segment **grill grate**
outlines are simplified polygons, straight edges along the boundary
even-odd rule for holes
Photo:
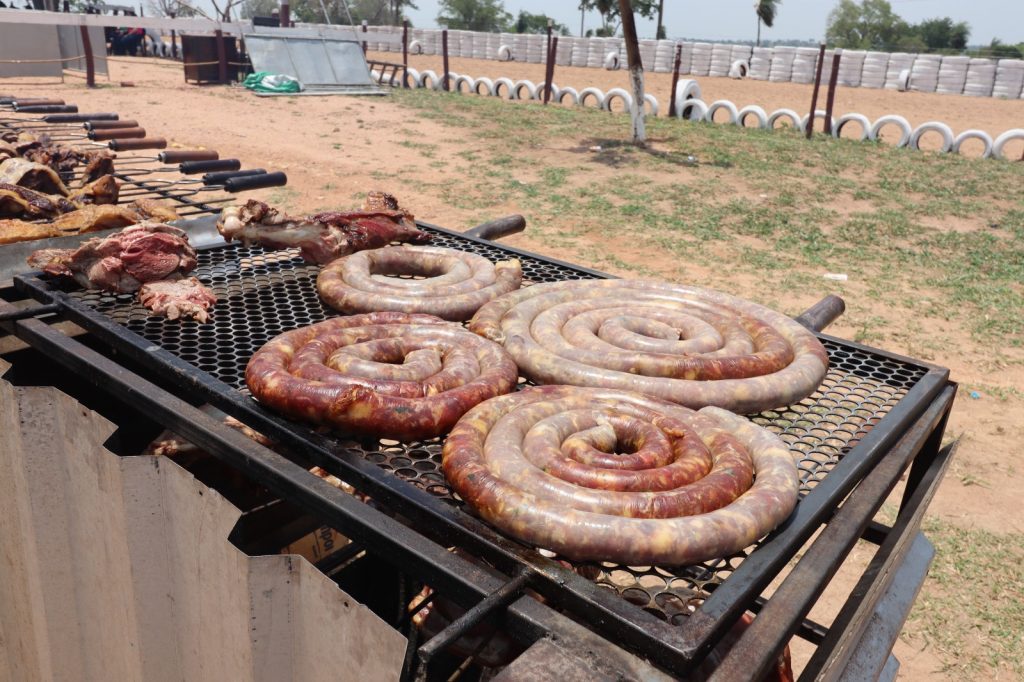
[[[200,252],[196,276],[219,296],[210,324],[152,318],[131,296],[84,291],[70,292],[72,297],[236,389],[245,391],[244,370],[250,356],[276,334],[338,315],[321,304],[314,282],[320,266],[306,264],[291,251],[270,252],[233,244]],[[752,416],[753,421],[779,434],[797,456],[803,497],[886,415],[926,373],[926,369],[826,339],[831,368],[818,391],[798,404]],[[678,625],[753,552],[754,547],[725,559],[680,568],[629,566],[607,563],[577,563],[571,565],[581,575],[664,620]],[[359,442],[367,460],[454,506],[462,504],[447,485],[440,468],[442,439],[410,443],[381,440]],[[521,255],[525,284],[589,278],[596,276],[559,264]],[[477,253],[495,261],[515,255],[500,247],[471,241],[442,232],[435,232],[433,244]]]

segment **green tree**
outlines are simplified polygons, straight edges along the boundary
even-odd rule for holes
[[[915,26],[914,31],[923,41],[928,48],[935,50],[949,49],[962,50],[966,47],[970,31],[969,25],[965,22],[956,23],[949,17],[927,19]]]
[[[501,0],[440,0],[439,5],[440,12],[436,18],[439,25],[445,25],[452,29],[488,32],[500,32],[509,28],[512,22],[512,15],[506,11]]]
[[[548,23],[550,19],[547,15],[541,14],[534,14],[520,10],[513,27],[515,33],[546,34]],[[564,25],[554,21],[552,27],[553,33],[564,36],[569,34],[568,28]]]
[[[829,15],[826,32],[826,39],[837,47],[857,49],[884,49],[899,46],[905,43],[912,33],[910,26],[892,10],[890,3],[886,0],[863,0],[859,3],[854,0],[841,0]]]
[[[769,28],[773,27],[774,20],[777,13],[777,6],[782,0],[759,0],[755,6],[755,9],[758,20],[756,45],[760,46],[761,28],[762,23]]]
[[[998,38],[994,38],[987,50],[988,54],[993,58],[1004,58],[1019,59],[1024,58],[1022,54],[1021,46],[1017,46],[1005,44]]]
[[[583,11],[597,11],[601,17],[602,23],[601,27],[592,31],[588,31],[588,35],[604,36],[609,37],[616,34],[621,24],[620,9],[617,0],[582,0],[578,7]],[[638,14],[644,18],[651,19],[659,14],[660,0],[632,0],[632,6],[634,14]]]

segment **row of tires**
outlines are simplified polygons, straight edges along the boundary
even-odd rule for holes
[[[947,124],[937,121],[924,122],[915,128],[904,117],[897,115],[882,116],[873,122],[861,113],[850,113],[831,119],[831,135],[838,139],[853,126],[859,130],[859,140],[879,141],[882,129],[894,127],[899,130],[899,138],[894,146],[920,150],[920,143],[925,134],[934,133],[941,137],[941,152],[960,153],[961,146],[969,140],[979,140],[983,147],[981,158],[1004,158],[1005,145],[1012,140],[1024,140],[1024,129],[1011,129],[993,139],[987,132],[976,129],[966,130],[956,135]],[[674,96],[676,117],[694,122],[721,123],[765,129],[775,129],[784,124],[804,132],[811,123],[809,115],[801,115],[792,109],[783,108],[770,113],[755,104],[740,108],[728,100],[719,100],[709,103],[702,100],[700,85],[694,79],[685,79],[678,82]],[[542,100],[545,83],[536,84],[528,80],[477,78],[449,72],[449,89],[454,92],[503,97],[512,100]],[[592,106],[609,112],[617,99],[625,111],[633,110],[632,94],[621,88],[614,88],[605,92],[593,86],[579,90],[570,87],[560,87],[552,82],[550,100],[559,104],[569,103],[580,106]],[[431,70],[418,71],[410,68],[408,74],[410,87],[443,90],[443,78]],[[658,116],[659,104],[653,95],[645,93],[644,106],[647,115]],[[826,111],[816,110],[815,121],[826,118]]]

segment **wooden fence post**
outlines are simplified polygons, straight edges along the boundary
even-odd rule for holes
[[[94,59],[91,42],[88,31],[88,27],[84,25],[80,25],[80,32],[86,64],[86,79],[87,87],[91,88],[95,87],[95,68]]]
[[[815,115],[820,86],[821,77],[823,69],[823,65],[826,48],[826,45],[823,41],[820,46],[812,97],[810,111],[806,133],[806,138],[811,139],[813,132],[815,120]]]

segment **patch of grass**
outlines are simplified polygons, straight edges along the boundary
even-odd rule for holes
[[[937,551],[923,591],[916,601],[909,618],[907,630],[913,635],[921,638],[939,654],[945,665],[942,672],[958,679],[968,679],[998,671],[1020,680],[1024,673],[1024,599],[1024,534],[997,534],[981,530],[968,530],[933,519],[926,519],[924,529]],[[965,641],[977,642],[978,646],[964,646]]]

